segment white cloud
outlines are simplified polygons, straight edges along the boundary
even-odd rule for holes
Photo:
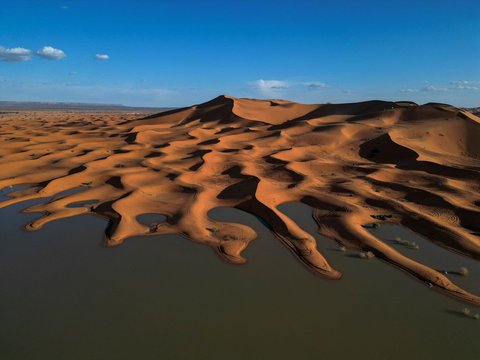
[[[479,81],[462,80],[458,80],[456,81],[451,81],[450,84],[454,86],[450,87],[453,89],[460,90],[477,90],[480,88],[476,85],[478,82]]]
[[[63,58],[67,56],[66,55],[62,50],[53,48],[54,47],[48,46],[44,46],[44,47],[36,52],[36,54],[40,57],[44,59],[51,60],[58,60]]]
[[[12,48],[5,48],[1,46],[0,47],[0,59],[1,61],[10,62],[19,62],[32,60],[31,59],[33,53],[31,50],[20,47]]]
[[[109,60],[110,58],[108,54],[96,54],[95,57],[95,59],[100,60]]]
[[[278,80],[265,80],[261,79],[256,81],[256,84],[260,90],[273,90],[286,89],[289,87],[287,82]]]
[[[265,80],[261,79],[250,83],[250,85],[261,93],[266,96],[275,96],[280,94],[284,90],[288,89],[289,85],[287,82],[279,80]]]
[[[457,85],[451,88],[454,88],[452,89],[465,90],[476,90],[480,89],[476,86],[466,85],[459,84]]]
[[[421,91],[428,92],[444,92],[448,90],[446,88],[438,87],[437,87],[433,85],[429,85],[420,89]]]
[[[310,89],[315,90],[324,89],[329,87],[328,84],[321,82],[313,82],[311,83],[306,83],[305,85]]]
[[[479,90],[480,86],[478,85],[479,81],[463,80],[459,80],[455,81],[451,81],[447,84],[440,86],[431,85],[426,85],[418,89],[410,88],[399,89],[399,93],[406,93],[427,92],[447,92],[450,90]],[[428,84],[428,80],[424,83]]]
[[[451,81],[450,84],[455,85],[470,85],[478,82],[474,81],[464,80],[457,80],[455,81]]]

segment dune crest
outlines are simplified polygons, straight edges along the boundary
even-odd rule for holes
[[[387,221],[399,222],[449,250],[480,260],[480,117],[444,104],[417,105],[413,103],[373,101],[350,104],[305,105],[281,100],[254,100],[220,96],[206,103],[137,119],[110,114],[48,112],[5,114],[0,117],[0,189],[18,185],[31,186],[8,194],[9,199],[0,203],[0,208],[28,200],[47,199],[43,203],[28,207],[25,211],[43,213],[41,217],[26,226],[27,230],[38,230],[51,221],[87,213],[97,214],[110,220],[105,235],[105,245],[119,245],[129,237],[173,233],[210,246],[228,262],[240,264],[245,262],[242,252],[256,236],[255,231],[246,225],[214,220],[207,215],[215,207],[234,207],[256,215],[269,224],[274,234],[313,272],[325,278],[338,279],[341,275],[317,249],[315,239],[279,210],[278,206],[287,202],[302,202],[311,206],[320,233],[337,241],[341,246],[371,253],[411,274],[434,289],[463,301],[480,305],[480,297],[461,289],[436,270],[410,259],[367,231],[363,226],[376,221],[372,216],[393,215]],[[145,224],[138,221],[139,216],[148,212],[166,216],[165,222]]]

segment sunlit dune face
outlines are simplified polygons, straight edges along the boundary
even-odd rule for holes
[[[138,119],[131,115],[112,113],[27,112],[0,115],[0,189],[21,185],[29,187],[8,194],[9,199],[0,203],[0,208],[31,199],[44,199],[43,203],[29,207],[24,211],[42,213],[41,217],[26,226],[27,230],[37,230],[51,221],[87,213],[97,214],[110,220],[105,235],[106,246],[120,245],[127,238],[141,235],[180,234],[194,241],[211,246],[228,262],[240,264],[247,260],[240,254],[256,236],[255,231],[246,225],[214,220],[207,215],[215,207],[235,207],[260,217],[280,240],[314,273],[325,278],[338,279],[341,275],[317,249],[315,239],[279,210],[278,206],[287,202],[302,202],[311,206],[320,233],[337,241],[340,246],[378,257],[406,271],[435,289],[464,301],[480,305],[480,298],[461,289],[437,271],[410,259],[373,235],[364,227],[376,222],[399,222],[444,247],[476,259],[480,259],[480,118],[449,106],[380,102],[333,105],[305,105],[282,101],[264,101],[219,97],[207,103]],[[144,224],[137,219],[141,214],[159,214],[165,216],[166,221]]]

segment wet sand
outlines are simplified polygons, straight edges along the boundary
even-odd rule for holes
[[[53,222],[34,234],[22,230],[23,224],[33,219],[35,214],[19,214],[23,203],[0,210],[0,324],[0,357],[7,359],[133,359],[198,359],[325,358],[444,359],[474,359],[480,350],[477,335],[480,322],[464,317],[461,312],[465,305],[435,292],[379,259],[362,260],[353,251],[339,252],[335,242],[314,233],[317,227],[306,204],[285,204],[280,209],[314,236],[319,248],[344,275],[341,281],[322,281],[292,260],[290,253],[256,217],[235,209],[214,209],[208,214],[216,220],[238,221],[253,228],[259,237],[244,251],[250,262],[239,268],[219,261],[210,249],[174,235],[134,238],[119,247],[104,248],[102,234],[107,222],[99,218],[88,215]],[[476,267],[469,266],[473,276],[465,279],[465,288],[478,293],[478,261]],[[462,256],[451,267],[465,264]],[[420,242],[418,236],[409,239]]]

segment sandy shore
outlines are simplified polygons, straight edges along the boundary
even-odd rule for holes
[[[132,236],[174,233],[213,247],[227,262],[241,264],[247,260],[240,254],[256,236],[255,231],[246,225],[216,221],[206,215],[215,207],[235,207],[256,215],[269,224],[274,234],[313,272],[323,277],[337,279],[341,277],[340,269],[333,269],[316,247],[315,239],[277,208],[282,203],[299,201],[311,205],[320,233],[333,239],[341,246],[371,253],[411,274],[433,289],[469,303],[480,305],[480,297],[463,290],[437,271],[405,256],[367,231],[364,226],[373,222],[399,222],[449,250],[480,260],[480,117],[448,105],[374,101],[350,104],[305,105],[281,100],[263,101],[220,96],[204,104],[170,111],[140,119],[136,116],[111,113],[24,112],[0,115],[0,189],[18,185],[32,186],[9,194],[9,200],[0,203],[0,208],[26,200],[44,198],[47,202],[29,207],[24,211],[43,213],[41,217],[26,226],[27,230],[37,230],[50,221],[92,212],[110,219],[104,242],[109,246],[115,246]],[[167,217],[166,222],[145,224],[137,220],[139,215],[156,212]]]

